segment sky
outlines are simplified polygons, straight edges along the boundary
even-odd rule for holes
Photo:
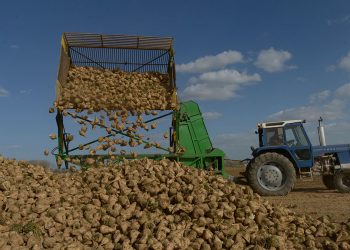
[[[49,139],[48,134],[57,131],[54,115],[47,113],[55,98],[55,86],[59,61],[60,39],[63,32],[79,32],[160,36],[172,36],[174,41],[178,93],[182,101],[192,99],[199,103],[214,147],[224,149],[227,158],[242,159],[250,157],[250,145],[257,146],[258,139],[254,132],[258,122],[294,119],[307,119],[306,129],[313,143],[317,144],[317,120],[321,115],[325,121],[326,140],[328,144],[350,143],[350,119],[349,115],[350,85],[350,2],[338,0],[334,1],[274,1],[270,0],[220,1],[165,1],[93,1],[89,0],[51,1],[4,1],[0,5],[0,154],[13,158],[30,160],[35,159],[53,159],[43,155],[44,149],[57,146]],[[65,129],[74,129],[73,125]]]

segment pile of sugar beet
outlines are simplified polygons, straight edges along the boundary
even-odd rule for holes
[[[93,67],[76,67],[72,66],[69,70],[67,77],[67,82],[62,87],[60,95],[56,105],[59,109],[70,109],[74,108],[91,110],[95,112],[106,109],[109,110],[119,109],[136,110],[142,112],[146,110],[162,110],[174,108],[176,104],[172,102],[172,91],[169,86],[169,78],[167,74],[163,74],[156,72],[127,72],[117,69],[113,70],[105,69],[101,69]]]
[[[271,205],[256,194],[249,187],[236,185],[209,171],[195,169],[167,160],[156,161],[148,159],[125,161],[107,166],[98,166],[83,170],[70,170],[66,172],[58,172],[23,161],[11,160],[0,156],[0,249],[350,249],[350,223],[334,223],[328,216],[316,219],[303,215],[297,215],[285,208]]]

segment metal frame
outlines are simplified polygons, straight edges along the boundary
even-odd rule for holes
[[[52,154],[56,156],[56,160],[58,156],[64,161],[67,157],[74,158],[83,158],[89,155],[71,155],[69,154],[79,149],[80,146],[69,149],[69,143],[66,139],[66,134],[64,127],[62,112],[58,111],[56,117],[56,121],[58,129],[58,146],[52,150]],[[127,129],[122,131],[114,129],[110,129],[117,134],[121,134],[122,135],[136,140],[140,140],[144,143],[149,143],[149,141],[140,138],[135,136],[129,135],[126,133]],[[163,118],[168,116],[173,115],[174,112],[169,112],[169,113],[153,118],[144,122],[146,124]],[[84,147],[98,142],[98,139],[96,139],[83,144]],[[90,123],[93,122],[80,116],[76,115],[76,118]],[[156,147],[170,154],[172,153],[170,150],[163,147]],[[111,134],[107,134],[104,138],[115,136],[116,135]],[[99,124],[95,125],[103,128],[107,128],[106,126]],[[114,156],[121,157],[125,156],[115,154]],[[68,167],[68,163],[65,161],[66,168]],[[131,157],[130,155],[125,155],[126,158]],[[69,112],[66,112],[71,116],[73,115]],[[90,157],[94,157],[96,156],[89,156]],[[102,155],[97,155],[97,157]],[[175,144],[176,146],[176,141]]]
[[[169,75],[169,92],[172,97],[172,101],[171,112],[165,115],[152,119],[146,122],[151,122],[162,118],[169,115],[173,116],[171,126],[170,143],[174,150],[174,154],[163,147],[159,148],[168,154],[139,155],[139,157],[146,157],[157,159],[164,157],[171,159],[177,160],[196,167],[204,168],[210,163],[217,169],[223,172],[223,160],[224,154],[222,150],[211,148],[202,153],[203,149],[192,152],[182,152],[183,147],[181,143],[188,145],[195,144],[196,149],[203,148],[201,138],[187,138],[181,135],[180,126],[181,116],[182,118],[181,109],[177,100],[175,64],[173,46],[173,39],[169,37],[136,36],[124,35],[113,35],[82,33],[64,33],[61,42],[61,48],[60,63],[56,85],[56,100],[59,101],[62,87],[65,85],[69,69],[73,66],[92,66],[104,69],[118,69],[129,72],[157,72]],[[66,167],[68,167],[67,157],[87,157],[87,155],[70,155],[80,147],[70,149],[66,136],[62,114],[59,110],[56,116],[56,120],[58,128],[58,146],[52,152],[57,158],[61,157],[65,162]],[[113,130],[116,134],[121,134],[136,139],[140,139],[129,135],[123,131]],[[115,155],[118,159],[125,158],[131,158],[131,155]],[[84,146],[97,142],[97,139],[84,144]],[[108,155],[98,155],[94,157],[108,158]],[[195,128],[191,127],[190,136],[193,136]],[[201,113],[196,110],[196,115],[201,117]],[[205,133],[207,133],[204,123],[200,127],[205,129]],[[87,121],[88,120],[77,116],[77,118]],[[143,144],[148,141],[142,140]],[[108,137],[113,135],[105,135]]]
[[[184,119],[181,110],[172,111],[146,121],[144,123],[149,123],[163,118],[172,115],[171,131],[174,131],[170,135],[169,141],[174,150],[173,152],[163,147],[157,147],[167,153],[161,154],[140,154],[135,158],[141,158],[145,157],[153,159],[159,159],[166,158],[185,163],[186,165],[198,168],[205,169],[212,165],[214,170],[225,176],[223,158],[224,160],[224,155],[223,151],[214,148],[209,152],[203,152],[197,151],[193,154],[182,150],[183,146],[189,143],[199,145],[200,141],[195,138],[185,138],[180,129],[182,122],[188,122],[184,126],[189,126],[192,134],[194,130],[194,128],[191,119]],[[58,146],[52,150],[52,154],[56,156],[56,160],[59,156],[65,163],[65,167],[68,168],[69,163],[67,162],[67,158],[73,159],[75,158],[84,159],[88,157],[91,157],[103,160],[109,159],[112,155],[93,155],[93,156],[86,154],[71,154],[80,148],[78,147],[69,148],[69,143],[66,138],[67,133],[65,132],[63,116],[60,112],[57,112],[56,119],[59,137],[58,138]],[[114,132],[137,140],[141,139],[144,144],[150,142],[125,133],[126,130],[121,131],[114,129],[111,130]],[[117,154],[113,154],[116,158],[115,162],[125,159],[132,159],[133,157],[129,154],[123,155]],[[90,145],[99,141],[96,139],[83,144],[85,146]],[[91,122],[90,120],[80,116],[75,117],[84,121]],[[106,128],[106,126],[99,124],[95,124],[102,128]],[[103,137],[111,137],[116,135],[108,134]],[[71,116],[73,115],[69,112],[66,112]]]

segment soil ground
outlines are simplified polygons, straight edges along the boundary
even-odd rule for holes
[[[326,215],[330,216],[334,221],[341,222],[347,222],[350,218],[350,193],[344,194],[340,193],[336,190],[329,190],[323,185],[321,176],[313,176],[313,179],[298,179],[294,190],[286,196],[275,197],[264,197],[265,199],[274,204],[285,206],[299,214],[308,214],[316,218]],[[245,171],[244,167],[226,167],[225,171],[229,174],[235,176],[243,176],[239,173]],[[242,183],[239,184],[247,185],[245,179],[242,179]]]

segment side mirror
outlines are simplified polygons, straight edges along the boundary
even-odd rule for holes
[[[254,134],[258,134],[258,131],[255,130],[254,132],[256,133]]]

